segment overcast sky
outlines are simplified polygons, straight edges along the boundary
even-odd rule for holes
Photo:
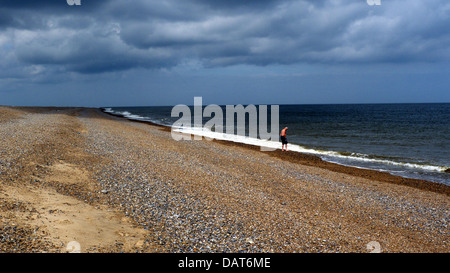
[[[381,6],[368,5],[366,0],[110,0],[81,0],[81,6],[69,6],[66,0],[0,0],[0,105],[111,106],[130,106],[192,104],[194,96],[203,96],[203,104],[290,104],[428,102],[450,102],[450,0],[381,0]]]

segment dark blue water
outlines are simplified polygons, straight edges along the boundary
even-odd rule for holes
[[[318,155],[325,160],[345,165],[387,171],[391,173],[405,177],[425,179],[450,185],[450,174],[445,172],[450,166],[450,102],[441,104],[363,104],[341,105],[280,105],[279,116],[280,129],[289,126],[288,135],[290,145],[296,145],[316,151]],[[121,113],[130,118],[145,120],[171,126],[178,118],[171,118],[172,107],[114,107],[109,109],[116,113]]]

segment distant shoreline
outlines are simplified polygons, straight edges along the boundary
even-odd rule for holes
[[[445,194],[445,195],[450,196],[450,186],[440,183],[419,179],[407,178],[380,171],[347,166],[322,160],[319,156],[289,151],[283,152],[279,149],[276,150],[268,152],[266,151],[259,151],[261,152],[294,163],[309,166],[313,166],[340,173],[349,174],[353,176],[364,178],[376,181],[390,183],[412,187],[428,191]],[[134,122],[143,123],[162,128],[164,131],[171,132],[171,127],[149,121],[130,119],[120,114],[112,113],[105,111],[105,108],[98,108],[102,113]],[[213,141],[226,145],[240,147],[253,150],[259,150],[259,147],[253,145],[222,140],[218,140],[214,139]]]

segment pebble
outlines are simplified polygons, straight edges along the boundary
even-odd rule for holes
[[[53,185],[61,191],[91,203],[99,202],[121,210],[130,220],[150,231],[146,241],[158,245],[159,252],[365,252],[367,243],[376,240],[380,242],[383,249],[395,252],[449,252],[449,230],[444,226],[450,221],[448,197],[395,186],[388,189],[373,186],[365,180],[321,170],[277,159],[258,152],[207,141],[174,141],[166,131],[145,124],[128,122],[120,119],[110,119],[89,109],[81,111],[77,120],[84,129],[83,134],[72,134],[83,143],[71,142],[98,161],[81,163],[95,174],[98,190],[91,192],[76,186]],[[0,176],[2,183],[15,183],[20,180],[20,172],[34,170],[36,177],[23,182],[41,185],[47,182],[39,180],[39,175],[57,158],[68,156],[59,153],[59,147],[52,147],[47,140],[57,136],[64,120],[43,115],[30,115],[23,119],[1,123],[0,138]],[[23,229],[15,235],[12,224],[2,218],[0,245],[2,252],[9,243],[11,252],[22,247],[23,252],[47,251],[45,245],[35,245],[30,242],[44,240]],[[27,165],[30,151],[41,151],[42,160],[32,168]],[[21,204],[0,204],[1,211],[20,209]],[[145,242],[138,241],[136,247],[148,246]]]

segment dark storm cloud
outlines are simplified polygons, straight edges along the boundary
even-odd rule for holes
[[[44,1],[28,0],[2,0],[1,3],[2,8],[14,8],[19,9],[36,8],[40,8],[45,9],[51,7],[62,7],[62,6],[67,3],[65,1],[51,0]]]
[[[68,5],[66,0],[1,0],[1,7],[4,8],[20,9],[47,10],[51,9],[66,10]],[[82,5],[84,6],[85,10],[89,10],[97,8],[109,2],[111,0],[81,0]]]
[[[76,9],[72,6],[68,5],[66,0],[2,0],[0,3],[0,28],[34,29],[38,29],[47,27],[45,23],[48,17],[57,16],[61,17],[66,16],[75,16],[73,17],[84,16],[90,13],[91,16],[96,15],[94,13],[101,7],[106,5],[110,0],[87,1],[87,0],[82,1],[83,5],[83,9]]]
[[[214,9],[218,8],[222,9],[222,8],[226,9],[245,8],[260,8],[273,6],[280,2],[284,1],[282,0],[248,0],[244,1],[240,0],[230,0],[226,1],[218,0],[193,0],[193,2],[208,6]]]
[[[41,37],[38,32],[36,36],[26,37],[30,42],[24,42],[16,46],[16,53],[19,59],[26,63],[38,65],[46,65],[61,66],[65,68],[69,71],[74,71],[82,73],[96,73],[110,71],[117,71],[129,69],[135,67],[156,68],[173,66],[172,59],[161,49],[138,50],[125,44],[119,39],[115,33],[116,24],[99,26],[93,25],[83,30],[73,29],[56,30]]]
[[[272,8],[278,4],[285,2],[293,2],[288,0],[226,0],[228,1],[220,0],[193,0],[193,2],[202,4],[207,6],[213,9],[229,9],[250,8],[255,9],[268,8]],[[308,2],[313,5],[320,6],[328,0],[306,0],[303,2]]]
[[[340,63],[432,62],[449,61],[450,27],[450,6],[446,0],[399,0],[383,1],[381,6],[374,7],[367,5],[365,0],[330,0],[314,1],[260,0],[236,1],[204,0],[164,1],[142,0],[128,1],[124,0],[106,1],[82,0],[82,6],[68,6],[65,0],[43,1],[9,1],[0,2],[0,56],[12,61],[16,56],[15,68],[21,64],[40,67],[36,73],[47,67],[58,67],[63,70],[84,73],[96,73],[125,70],[139,67],[155,69],[172,67],[189,60],[195,60],[208,67],[215,67],[244,64],[257,65],[311,63],[335,64]]]

